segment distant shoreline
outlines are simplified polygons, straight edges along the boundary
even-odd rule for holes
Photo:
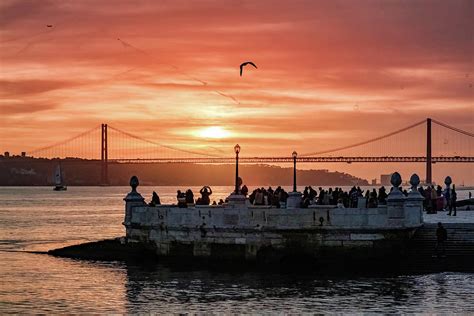
[[[131,175],[139,176],[142,185],[177,186],[185,184],[191,186],[200,186],[204,185],[217,186],[233,185],[235,177],[235,166],[231,164],[215,165],[208,165],[188,163],[170,164],[154,164],[108,163],[108,184],[112,186],[127,186]],[[60,162],[64,181],[67,186],[101,186],[103,182],[101,178],[102,171],[100,161],[96,161],[77,159],[43,159],[27,157],[0,158],[0,186],[53,186],[53,172]],[[239,166],[239,174],[246,186],[279,186],[292,185],[293,175],[293,168],[260,164],[258,165],[245,165]],[[310,185],[327,186],[347,186],[354,185],[365,186],[369,185],[368,181],[343,172],[310,169],[297,171],[298,184],[304,186]]]

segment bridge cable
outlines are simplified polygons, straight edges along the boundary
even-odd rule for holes
[[[67,143],[75,140],[81,137],[91,133],[101,127],[99,126],[97,126],[93,128],[79,134],[75,136],[60,142],[55,143],[51,145],[35,149],[29,152],[31,154],[40,152],[51,149],[55,147],[63,145]]]
[[[335,152],[356,147],[370,143],[386,138],[405,131],[425,123],[426,119],[421,121],[414,124],[399,130],[390,133],[382,136],[358,143],[332,149],[318,152],[308,153],[299,155],[303,157],[329,153]]]
[[[474,137],[474,134],[457,128],[453,127],[439,121],[432,119],[432,123],[433,122],[439,125],[452,130],[470,137]]]

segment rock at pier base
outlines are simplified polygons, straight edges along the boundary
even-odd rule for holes
[[[352,249],[344,249],[329,247],[322,249],[317,256],[299,252],[297,248],[281,251],[270,246],[264,251],[258,253],[254,260],[249,260],[243,257],[228,257],[215,255],[210,257],[195,257],[187,255],[185,250],[181,253],[176,253],[171,256],[157,256],[155,248],[148,244],[136,243],[126,243],[124,238],[116,238],[66,247],[49,251],[48,254],[53,256],[76,259],[100,261],[120,261],[133,264],[145,264],[150,267],[160,263],[172,269],[205,269],[230,272],[235,271],[288,272],[314,273],[325,275],[366,275],[412,273],[427,273],[447,271],[458,271],[468,272],[472,271],[472,260],[474,256],[450,256],[439,259],[431,256],[431,252],[427,250],[420,257],[417,245],[411,245],[407,248],[404,244],[394,245],[390,248],[380,247],[374,252],[372,248],[361,249],[356,247]],[[231,249],[220,249],[227,251]]]
[[[147,260],[153,260],[157,258],[153,248],[142,243],[126,243],[124,238],[116,238],[114,239],[110,239],[70,246],[48,251],[48,254],[53,256],[77,259],[91,260],[114,261],[119,261],[138,260],[142,261]]]

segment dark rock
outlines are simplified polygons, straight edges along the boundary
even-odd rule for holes
[[[114,239],[110,239],[70,246],[62,248],[51,250],[47,252],[50,255],[60,257],[91,260],[116,261],[139,261],[154,260],[156,257],[153,247],[142,243],[127,243],[125,238],[116,238]]]

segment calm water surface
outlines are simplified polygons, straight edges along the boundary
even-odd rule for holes
[[[131,266],[120,262],[105,263],[56,258],[40,254],[32,254],[24,251],[43,251],[62,246],[123,235],[123,198],[128,191],[129,187],[69,187],[67,192],[54,192],[50,187],[0,187],[0,313],[63,312],[82,313],[204,312],[266,313],[283,312],[305,313],[366,312],[401,313],[407,312],[430,313],[434,312],[445,313],[457,312],[474,313],[474,274],[444,273],[412,276],[402,275],[395,277],[322,278],[313,276],[249,273],[227,273],[207,271],[175,271],[169,267],[158,265],[150,267]],[[153,189],[157,190],[163,202],[174,202],[176,187],[139,187],[141,193],[149,199]],[[225,198],[232,187],[214,187],[213,199]],[[192,188],[196,193],[199,188]]]

